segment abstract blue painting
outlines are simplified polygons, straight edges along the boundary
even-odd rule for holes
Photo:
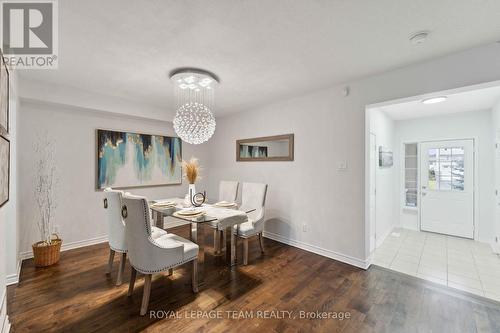
[[[108,187],[119,188],[162,185],[181,184],[182,180],[182,142],[180,138],[164,136],[105,130],[97,129],[97,186],[99,190]]]

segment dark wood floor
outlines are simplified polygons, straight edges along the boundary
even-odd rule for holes
[[[230,332],[451,332],[500,332],[500,304],[473,297],[427,282],[375,267],[366,271],[320,256],[266,239],[266,254],[261,257],[258,245],[254,240],[250,245],[249,265],[230,270],[208,252],[206,266],[206,286],[196,295],[191,292],[189,265],[177,269],[173,276],[158,275],[153,280],[150,310],[171,311],[181,318],[157,319],[139,315],[142,292],[142,277],[138,277],[135,291],[131,299],[126,296],[130,271],[127,263],[124,284],[116,288],[113,282],[116,277],[117,261],[111,277],[105,275],[108,252],[107,243],[64,252],[58,265],[43,269],[36,269],[31,260],[24,261],[19,285],[8,287],[8,309],[14,332],[193,332],[197,331]],[[227,311],[244,311],[247,316],[276,311],[293,311],[291,319],[264,318],[230,319]],[[318,311],[328,313],[350,313],[350,319],[300,319],[300,311]],[[220,319],[192,318],[198,310],[207,315],[222,315]],[[178,229],[176,233],[187,236],[187,231]]]

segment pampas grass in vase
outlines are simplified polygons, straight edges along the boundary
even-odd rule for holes
[[[188,161],[182,161],[182,167],[184,175],[184,178],[188,180],[189,184],[188,194],[186,196],[186,202],[191,206],[191,201],[196,193],[195,182],[200,178],[200,174],[201,168],[197,159],[193,157]]]

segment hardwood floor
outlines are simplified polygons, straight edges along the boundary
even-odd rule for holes
[[[108,245],[104,244],[63,252],[59,264],[45,269],[35,269],[32,260],[24,261],[19,285],[8,287],[8,309],[14,332],[161,332],[165,331],[180,332],[208,331],[219,332],[441,332],[500,332],[500,303],[469,296],[428,282],[372,266],[366,271],[295,248],[265,239],[266,254],[261,256],[257,237],[249,242],[249,265],[229,269],[208,250],[206,256],[206,284],[197,295],[191,292],[191,265],[187,264],[174,271],[173,276],[159,275],[153,277],[150,306],[147,316],[139,317],[144,277],[138,274],[133,297],[127,297],[130,267],[127,263],[122,286],[114,286],[119,262],[116,258],[111,276],[105,274],[108,261]],[[332,316],[334,312],[351,314],[349,319],[300,319],[301,310],[315,315],[317,311]],[[175,314],[178,318],[149,318],[150,310],[157,316]],[[179,228],[175,232],[187,238],[187,230]],[[286,318],[255,318],[275,314]],[[245,314],[254,318],[230,319]],[[287,313],[269,312],[263,311],[292,311],[289,319]],[[239,243],[238,256],[240,263],[242,248]],[[204,311],[201,318],[196,318],[197,311]],[[202,317],[207,315],[223,317],[213,319]],[[207,245],[212,243],[207,237]]]

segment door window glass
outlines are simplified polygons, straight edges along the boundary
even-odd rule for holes
[[[464,190],[464,151],[463,147],[452,148],[452,155],[453,159],[451,168],[452,184],[452,189],[462,191]]]
[[[432,148],[428,150],[428,189],[434,190],[451,191],[464,191],[464,147],[448,147],[446,148]]]
[[[428,188],[434,190],[439,189],[438,182],[437,184],[436,178],[436,174],[438,171],[438,163],[435,159],[434,161],[429,160],[429,167],[428,184]]]

